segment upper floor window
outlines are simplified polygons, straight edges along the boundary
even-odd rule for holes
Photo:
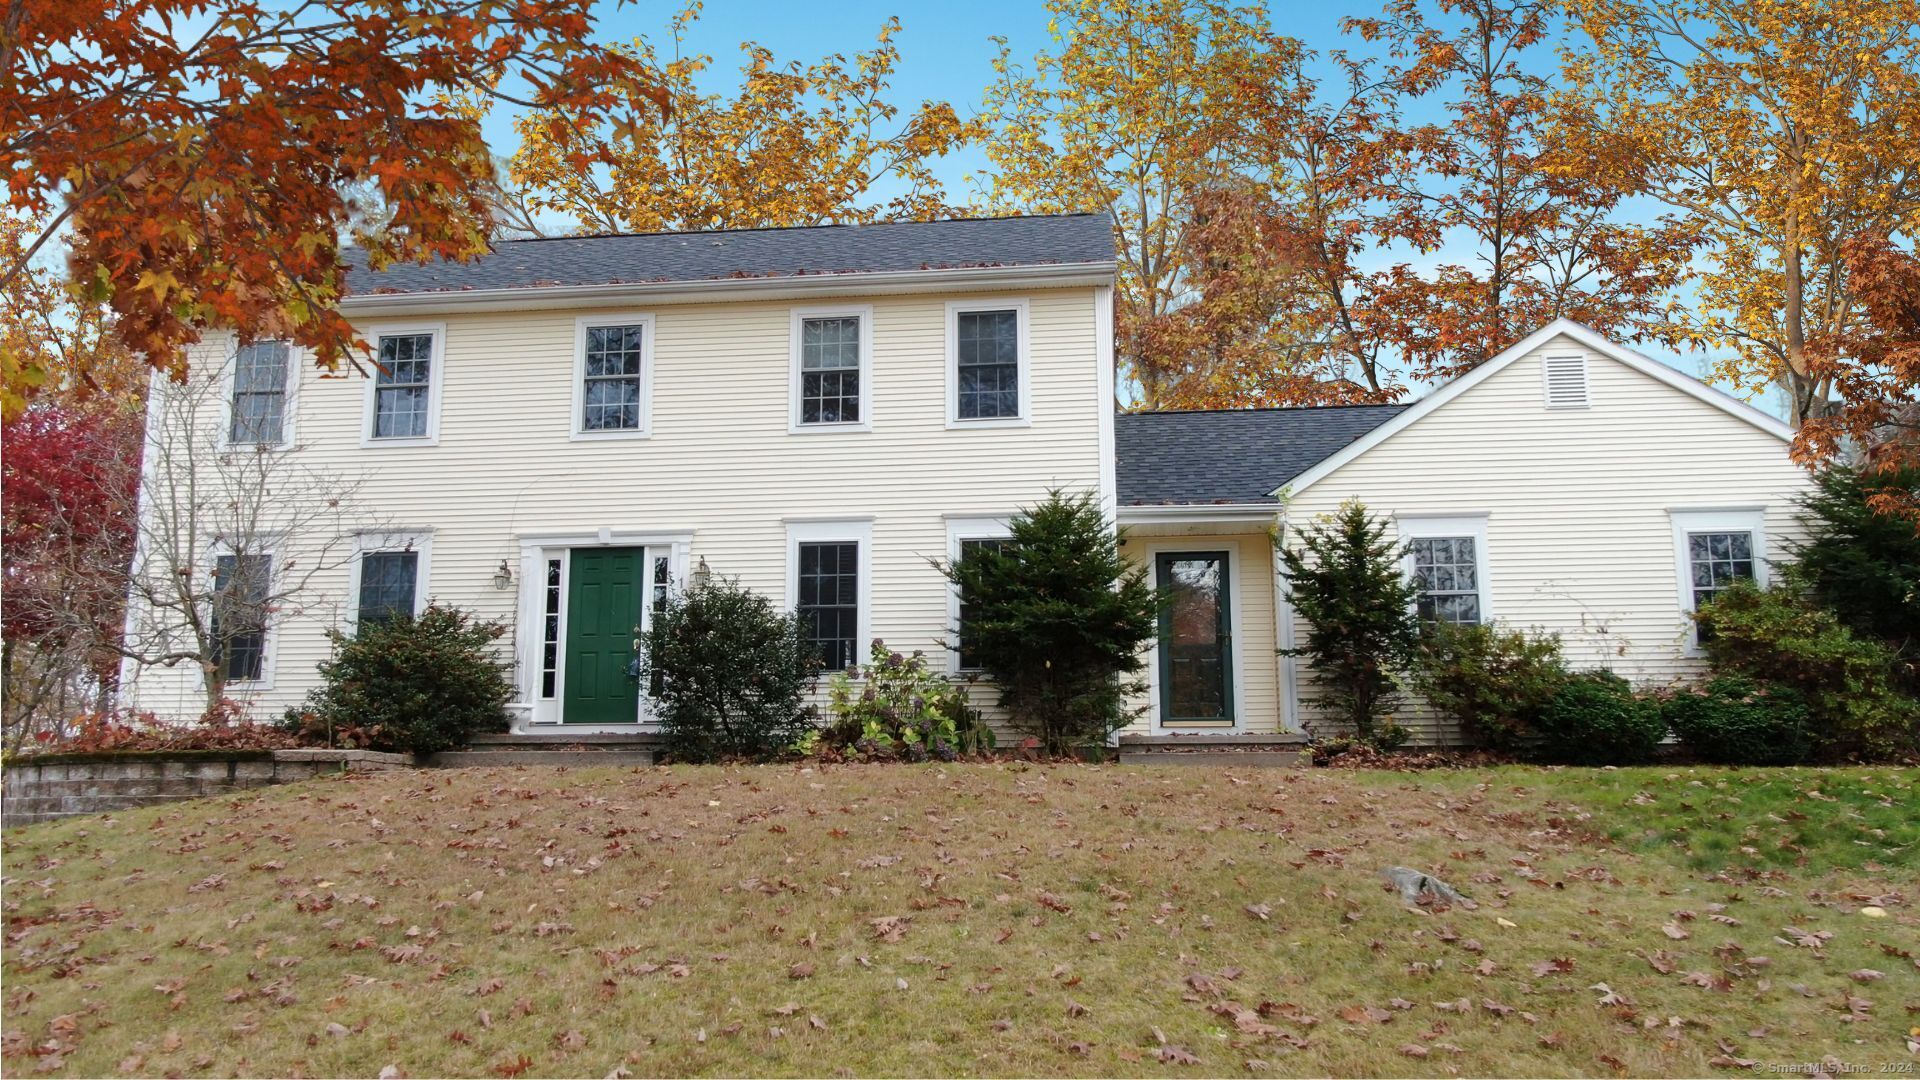
[[[290,352],[285,342],[265,341],[241,345],[236,352],[233,375],[231,409],[228,440],[231,444],[279,445],[285,441],[286,417],[290,375]]]
[[[582,431],[615,431],[634,430],[639,427],[641,361],[644,327],[636,325],[591,327],[587,331]]]
[[[949,395],[949,421],[954,424],[999,423],[1024,423],[1027,418],[1028,374],[1026,304],[1022,301],[951,304],[948,309]]]
[[[367,443],[431,444],[437,439],[440,390],[444,379],[441,352],[443,333],[439,328],[394,328],[376,333],[376,372],[369,388],[369,416],[365,435]]]
[[[871,308],[798,310],[794,312],[793,430],[870,429],[868,393],[871,383],[869,352]]]
[[[1418,591],[1415,610],[1422,620],[1461,624],[1481,623],[1476,539],[1469,536],[1455,537],[1425,537],[1412,540],[1409,546],[1414,582]]]
[[[212,642],[212,658],[223,682],[258,682],[263,679],[267,632],[267,604],[270,593],[271,555],[261,553],[216,555],[208,633]]]
[[[577,319],[573,438],[623,438],[645,436],[650,428],[650,399],[654,322],[649,315],[614,315]]]

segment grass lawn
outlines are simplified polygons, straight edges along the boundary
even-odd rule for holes
[[[991,765],[412,772],[352,777],[11,831],[5,835],[4,1069],[8,1075],[393,1075],[908,1074],[1767,1075],[1767,1065],[1812,1062],[1913,1071],[1920,1011],[1920,793],[1903,770],[1513,769],[1405,774],[1294,770]],[[1477,911],[1409,912],[1379,882],[1390,863],[1433,870],[1479,902]]]

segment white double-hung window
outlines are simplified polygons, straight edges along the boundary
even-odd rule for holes
[[[1484,624],[1492,620],[1486,565],[1486,517],[1482,515],[1459,516],[1401,516],[1398,520],[1400,534],[1405,543],[1405,570],[1416,590],[1415,611],[1421,620],[1464,625]]]
[[[794,309],[792,316],[791,408],[790,432],[871,431],[872,391],[872,308],[867,306]]]
[[[368,381],[363,446],[416,446],[437,444],[441,396],[445,377],[443,357],[445,330],[439,323],[413,326],[376,328],[371,337],[375,349],[373,378]]]
[[[1671,511],[1680,609],[1690,615],[1734,583],[1745,581],[1766,585],[1764,508],[1731,508]],[[1691,633],[1696,647],[1700,639],[1698,626]]]

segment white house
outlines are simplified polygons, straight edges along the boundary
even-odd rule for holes
[[[1558,634],[1573,665],[1611,669],[1640,685],[1672,684],[1698,675],[1704,667],[1687,611],[1714,589],[1737,577],[1765,578],[1795,530],[1795,499],[1810,483],[1788,455],[1791,430],[1779,420],[1563,319],[1410,405],[1122,415],[1117,434],[1119,522],[1128,529],[1127,548],[1177,592],[1149,670],[1153,686],[1137,730],[1289,731],[1308,725],[1309,672],[1277,651],[1305,640],[1288,607],[1274,547],[1350,498],[1391,519],[1407,546],[1407,573],[1423,586],[1422,615],[1452,621],[1499,622]],[[1398,718],[1425,742],[1449,737],[1431,715],[1417,708]]]
[[[270,716],[314,687],[327,629],[434,598],[513,625],[515,731],[639,731],[648,719],[646,694],[626,673],[633,635],[661,594],[701,570],[738,579],[799,609],[831,663],[854,661],[872,640],[943,653],[960,604],[931,561],[1004,534],[1008,517],[1057,488],[1094,491],[1127,530],[1127,548],[1179,593],[1153,654],[1142,729],[1264,732],[1298,728],[1301,674],[1275,652],[1292,634],[1269,537],[1354,495],[1395,518],[1416,544],[1409,572],[1447,581],[1427,602],[1446,617],[1494,618],[1563,632],[1573,652],[1647,681],[1676,678],[1698,667],[1684,621],[1693,539],[1724,553],[1705,573],[1765,575],[1803,481],[1778,422],[1571,324],[1557,324],[1413,406],[1115,415],[1112,337],[1113,246],[1105,217],[1076,215],[797,229],[511,241],[477,262],[356,271],[342,308],[381,356],[377,377],[325,377],[287,347],[210,339],[192,360],[222,407],[212,453],[272,452],[357,483],[368,518],[320,573],[316,535],[276,535],[264,571],[315,573],[310,597],[229,638],[227,694]],[[197,716],[205,703],[201,671],[182,663],[125,671],[123,704],[169,716]],[[203,559],[220,568],[219,538],[205,537]]]

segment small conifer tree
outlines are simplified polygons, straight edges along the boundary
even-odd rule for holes
[[[1120,537],[1092,494],[1067,495],[1057,491],[1012,519],[1008,541],[996,547],[985,547],[941,568],[964,597],[964,651],[999,688],[999,702],[1013,724],[1038,736],[1051,754],[1102,743],[1132,716],[1125,699],[1140,689],[1141,647],[1155,634],[1160,601],[1143,568],[1130,564],[1120,552]],[[955,649],[963,628],[955,627]]]
[[[1389,525],[1356,500],[1348,500],[1330,517],[1312,522],[1301,532],[1298,545],[1281,545],[1280,554],[1294,609],[1309,623],[1306,644],[1283,653],[1309,659],[1315,693],[1306,703],[1325,710],[1369,744],[1390,746],[1405,740],[1404,729],[1390,723],[1377,726],[1376,720],[1389,717],[1402,698],[1400,676],[1411,664],[1420,635],[1414,611],[1415,588],[1403,575],[1400,545],[1389,537]]]

